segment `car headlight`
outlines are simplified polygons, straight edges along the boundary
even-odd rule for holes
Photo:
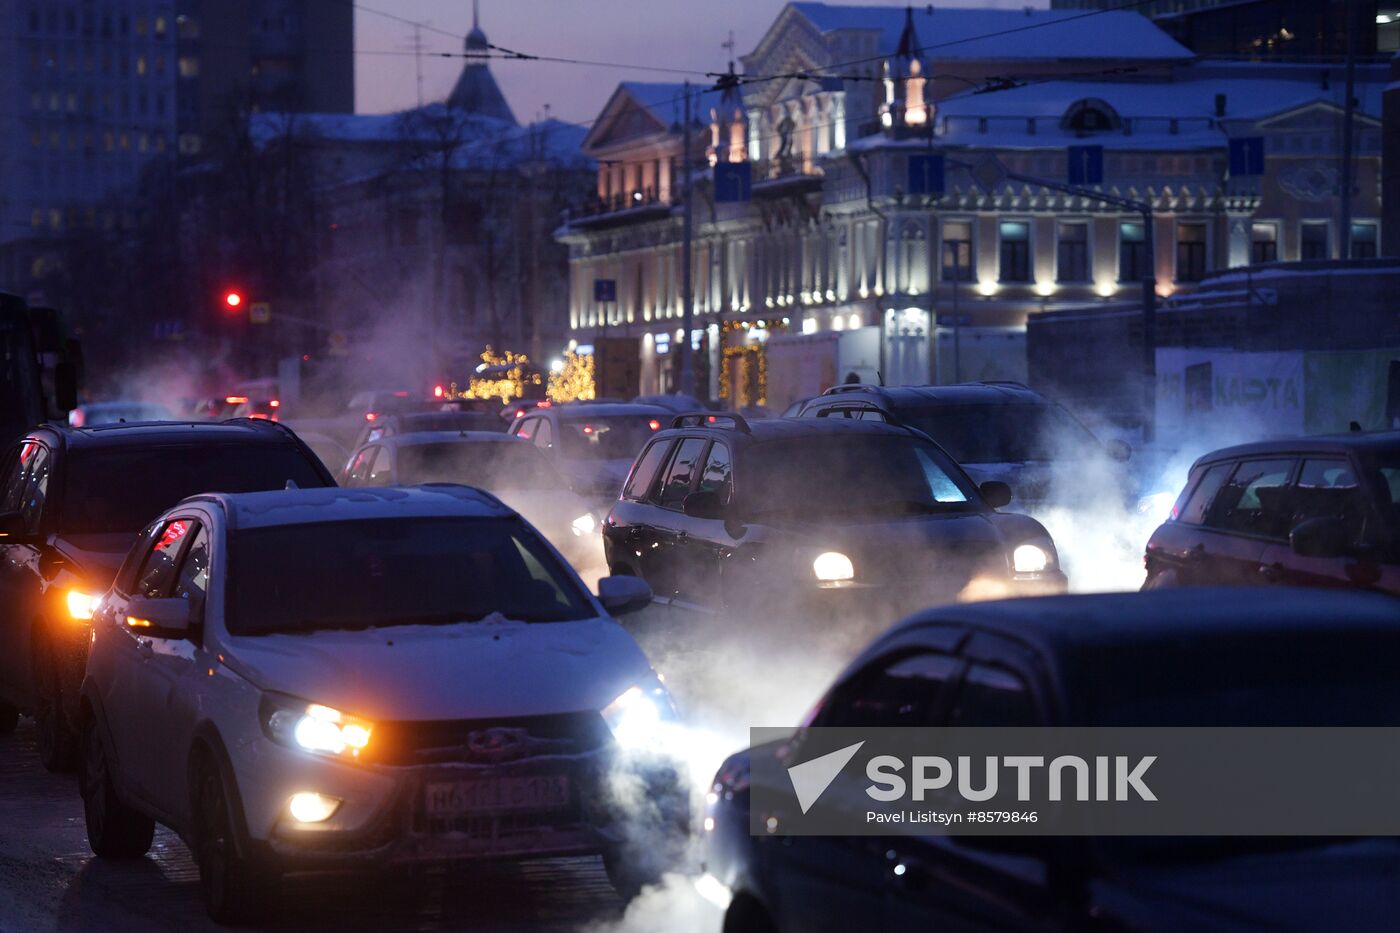
[[[853,565],[849,557],[842,553],[833,551],[829,551],[820,554],[815,558],[812,565],[814,574],[817,580],[823,582],[833,582],[848,581],[854,579],[854,570]]]
[[[102,595],[89,594],[76,589],[69,589],[66,595],[66,606],[70,617],[75,620],[88,621],[92,619],[102,600]]]
[[[1137,503],[1137,510],[1140,515],[1146,516],[1163,523],[1173,517],[1172,511],[1176,501],[1176,494],[1168,491],[1160,491],[1155,493],[1140,497]]]
[[[1037,573],[1045,570],[1051,563],[1050,554],[1044,549],[1034,544],[1021,544],[1014,549],[1012,557],[1013,569],[1016,573]]]
[[[595,530],[597,526],[596,520],[593,514],[590,512],[579,516],[573,520],[570,527],[574,535],[581,537],[591,535]]]
[[[324,705],[304,702],[291,697],[265,695],[262,702],[262,721],[264,730],[269,737],[283,745],[308,751],[345,757],[357,757],[368,746],[373,729],[373,724]]]
[[[654,748],[677,719],[669,694],[654,674],[646,680],[630,687],[600,711],[619,745],[628,749],[641,749]]]

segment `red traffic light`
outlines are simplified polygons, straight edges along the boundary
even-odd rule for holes
[[[235,309],[241,306],[244,299],[240,292],[231,290],[225,294],[224,301],[227,307],[231,309]]]

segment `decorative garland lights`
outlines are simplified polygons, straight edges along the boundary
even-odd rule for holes
[[[564,366],[558,372],[551,372],[548,378],[547,397],[555,403],[593,400],[596,396],[595,367],[593,355],[581,355],[571,351],[566,351],[563,356]]]
[[[488,344],[481,355],[481,362],[464,388],[453,381],[444,394],[448,398],[476,399],[499,398],[504,405],[514,399],[524,397],[527,386],[540,386],[543,381],[541,375],[533,366],[525,354],[506,351],[498,353]]]

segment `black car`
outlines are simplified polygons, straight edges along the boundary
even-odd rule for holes
[[[510,433],[528,440],[545,452],[555,467],[567,480],[572,490],[603,510],[616,498],[635,456],[651,437],[671,421],[675,413],[656,405],[590,401],[561,404],[542,403],[519,414],[510,424]]]
[[[1121,440],[1103,444],[1065,408],[1018,382],[985,382],[947,385],[889,387],[851,384],[835,386],[801,406],[800,416],[893,422],[918,429],[933,439],[977,481],[999,480],[1010,485],[1018,508],[1066,499],[1080,488],[1054,490],[1057,466],[1072,476],[1081,473],[1077,465],[1101,458],[1123,462],[1131,452]]]
[[[641,452],[603,527],[609,571],[643,576],[660,599],[714,609],[762,608],[889,619],[937,601],[1021,592],[1061,591],[1066,585],[1049,532],[1031,517],[995,511],[1010,498],[1005,485],[993,482],[979,488],[946,453],[919,431],[880,423],[829,418],[773,419],[749,423],[738,415],[702,413],[677,417],[672,428],[659,432]]]
[[[456,411],[434,411],[387,413],[380,415],[373,421],[366,421],[350,450],[357,450],[365,444],[400,434],[423,432],[464,431],[505,432],[509,424],[494,412],[482,411],[460,410]]]
[[[1374,432],[1278,439],[1217,450],[1196,460],[1168,520],[1156,529],[1146,545],[1147,589],[1181,585],[1270,584],[1373,589],[1400,596],[1400,432]]]
[[[20,711],[34,714],[43,764],[55,771],[71,766],[75,754],[68,706],[75,701],[88,643],[87,626],[100,595],[107,589],[136,538],[153,518],[186,496],[209,491],[238,492],[280,489],[291,483],[303,488],[335,485],[333,478],[311,451],[289,430],[270,421],[245,419],[214,424],[160,422],[113,424],[82,429],[48,424],[34,429],[6,453],[0,467],[0,732],[13,729]]]
[[[1292,590],[1208,589],[1013,600],[944,608],[915,615],[881,636],[842,674],[808,717],[812,726],[931,727],[1159,727],[1392,726],[1400,695],[1393,662],[1400,649],[1400,616],[1388,596]],[[896,837],[751,836],[750,779],[759,756],[776,756],[781,763],[804,761],[801,729],[789,741],[755,747],[727,759],[711,787],[703,887],[728,904],[725,933],[858,930],[1024,930],[1183,931],[1389,929],[1400,912],[1400,841],[1393,837],[1092,837],[915,835]],[[783,812],[756,815],[782,824]]]

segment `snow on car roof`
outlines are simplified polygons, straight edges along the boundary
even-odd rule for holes
[[[236,528],[242,529],[285,525],[386,518],[490,518],[509,517],[517,514],[493,496],[472,487],[441,484],[410,487],[297,489],[234,494],[216,493],[204,498],[220,502]]]

